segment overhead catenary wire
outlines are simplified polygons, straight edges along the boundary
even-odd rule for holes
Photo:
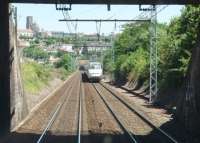
[[[69,33],[72,33],[69,23],[66,21],[66,23]],[[62,11],[63,16],[66,20],[67,19],[66,14],[65,16],[64,11]]]
[[[75,32],[76,30],[76,23],[75,25],[72,21],[70,22],[74,29]],[[71,19],[71,17],[68,11],[66,13],[68,17],[68,19]]]
[[[86,21],[88,22],[93,20],[85,19],[71,19],[70,15],[69,14],[67,10],[65,17],[65,19],[61,19],[58,21],[65,21],[70,22],[73,26],[74,27],[75,27],[73,23],[71,22],[80,21],[78,22],[83,21],[81,22]],[[146,16],[147,13],[148,12],[144,11],[141,13],[133,19],[131,19],[130,20],[131,23],[131,20],[140,21],[144,21],[142,20],[146,21],[144,20],[149,19],[152,17],[148,18],[147,14]],[[112,15],[112,16],[105,19],[100,19],[98,20],[97,18],[97,21],[103,21],[101,22],[106,21],[111,21],[109,22],[115,21],[115,20],[119,22],[120,21],[129,22],[128,18],[127,20],[111,19],[114,15]],[[169,6],[167,5],[165,6],[164,6],[159,10],[157,11],[156,15],[162,11]],[[159,5],[158,7],[160,7]]]
[[[134,17],[134,19],[138,19],[149,18],[150,19],[158,14],[168,7],[170,5],[166,5],[164,6],[158,10],[157,11],[155,15],[151,16],[149,16],[147,15],[148,11],[144,11],[139,14],[138,16]],[[162,6],[157,6],[157,9],[160,7]],[[149,8],[152,6],[148,7]]]
[[[66,22],[66,23],[69,33],[73,33],[72,32],[71,28],[68,22]],[[64,15],[64,14],[63,13],[63,15]]]
[[[96,21],[96,29],[97,33],[98,41],[100,41],[101,27],[101,21]]]
[[[159,10],[155,13],[157,14],[155,14],[150,17],[153,17],[157,15],[169,6],[170,5],[165,5],[167,6],[164,6]]]
[[[88,22],[93,21],[110,22],[108,21],[112,22],[116,22],[114,21],[121,22],[127,22],[142,21],[147,21],[151,19],[152,18],[146,15],[148,13],[144,12],[143,12],[134,19],[126,20],[120,19],[122,20],[116,19],[111,19],[115,14],[105,19],[93,19],[95,20],[91,19],[71,19],[70,15],[69,14],[67,10],[66,15],[65,14],[62,15],[65,15],[64,18],[65,19],[61,19],[58,21],[66,21],[69,32],[72,33],[71,27],[70,24],[73,26],[75,32],[75,26],[73,22],[79,21],[80,22],[85,22],[83,21]],[[157,14],[164,10],[164,9],[169,6],[167,5],[165,6],[159,10],[158,10]],[[65,4],[60,4],[63,5]],[[158,7],[160,7],[159,5]],[[64,9],[64,6],[63,7]]]
[[[71,22],[69,21],[77,22],[75,21],[80,22],[131,22],[140,21],[141,22],[150,21],[150,19],[60,19],[59,21],[61,22],[66,21]]]
[[[66,4],[63,4],[59,3],[59,0],[58,3],[56,5],[56,9],[58,9],[57,7],[58,4],[60,8],[59,9],[60,10],[62,11],[62,16],[63,14],[64,19],[66,19],[70,20],[71,18],[68,12],[70,10],[71,10],[71,6],[70,4],[70,8],[69,7],[68,9]],[[66,21],[67,28],[70,34],[71,32],[72,34],[72,30],[71,25],[73,28],[75,32],[76,30],[76,28],[74,23]]]

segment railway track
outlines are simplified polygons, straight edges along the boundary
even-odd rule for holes
[[[168,134],[155,126],[149,120],[144,117],[140,110],[134,109],[131,103],[120,97],[112,88],[100,83],[90,83],[86,80],[81,79],[78,72],[63,85],[49,100],[45,101],[42,105],[24,125],[20,128],[21,132],[25,131],[28,133],[37,133],[36,136],[28,138],[14,143],[23,142],[36,143],[62,143],[66,142],[73,143],[103,143],[107,142],[112,143],[157,143],[155,142],[164,143],[177,143],[177,141]]]
[[[97,94],[98,94],[90,83],[86,82],[82,84],[84,84],[85,96],[87,116],[88,129],[88,133],[86,134],[87,140],[87,141],[84,140],[85,143],[102,143],[106,142],[111,143],[128,143],[127,137],[124,136],[124,133],[115,120],[112,114],[108,111],[106,106],[105,105]]]
[[[109,104],[109,102],[103,97],[101,93],[97,88],[94,83],[93,86],[97,92],[99,96],[102,100],[110,112],[113,116],[116,121],[119,125],[122,130],[123,130],[126,135],[127,136],[129,137],[129,141],[132,143],[138,143],[135,136],[127,129],[126,125],[123,124],[121,120],[120,120],[116,114],[117,114],[112,108]]]
[[[117,95],[110,89],[101,84],[97,83],[92,83],[93,86],[98,94],[113,116],[120,126],[124,131],[129,138],[129,141],[135,143],[143,142],[152,143],[158,142],[161,143],[179,143],[167,133],[153,124],[140,113],[134,109],[121,98]]]
[[[76,142],[80,143],[81,141],[82,113],[82,86],[80,78],[80,74],[78,75],[77,75],[75,79],[72,79],[71,84],[68,86],[63,94],[65,94],[65,96],[61,97],[59,102],[56,106],[54,110],[51,114],[47,124],[42,133],[40,137],[38,138],[37,143],[42,143],[49,142],[47,143],[56,142]],[[60,139],[51,136],[51,134],[57,135],[57,136],[61,135],[66,137],[67,138],[58,138]],[[74,137],[68,137],[66,136],[70,136],[70,135]]]

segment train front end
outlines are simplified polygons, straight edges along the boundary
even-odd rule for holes
[[[103,73],[102,67],[100,63],[96,62],[92,62],[94,63],[90,63],[88,68],[87,75],[88,79],[91,81],[100,81],[102,77]]]

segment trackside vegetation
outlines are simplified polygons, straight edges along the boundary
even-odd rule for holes
[[[157,37],[158,59],[158,85],[160,90],[180,87],[187,73],[188,68],[191,57],[191,53],[197,42],[197,36],[196,32],[200,24],[200,6],[195,6],[189,5],[182,9],[182,14],[178,17],[174,17],[169,24],[157,23]],[[149,38],[149,23],[137,23],[128,24],[124,25],[122,33],[118,34],[115,40],[114,45],[115,58],[114,65],[111,59],[112,52],[108,52],[104,57],[104,67],[105,71],[109,73],[114,72],[114,79],[118,84],[136,79],[144,84],[148,84],[149,76],[149,51],[150,47]]]
[[[52,76],[52,68],[39,64],[37,62],[31,61],[33,62],[27,62],[23,64],[22,65],[22,74],[24,87],[25,91],[32,94],[36,94],[43,88],[44,88],[53,77]]]
[[[49,84],[49,82],[55,78],[58,78],[62,80],[65,80],[67,76],[75,70],[75,56],[71,54],[62,51],[58,51],[53,53],[46,51],[42,48],[40,48],[34,43],[31,44],[31,46],[23,49],[24,61],[21,66],[22,70],[22,75],[24,87],[26,93],[36,94],[40,92],[41,88],[42,89]],[[49,61],[50,57],[54,57],[54,59],[58,59],[53,64],[50,60]],[[49,41],[52,39],[48,40]]]

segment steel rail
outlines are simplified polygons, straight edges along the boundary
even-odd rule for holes
[[[179,142],[175,139],[165,131],[158,127],[157,127],[148,119],[138,111],[131,106],[127,103],[121,98],[116,95],[113,91],[101,83],[98,84],[100,85],[109,92],[117,99],[122,103],[129,109],[135,113],[137,115],[144,121],[153,128],[160,132],[162,134],[169,139],[174,143],[178,143]]]
[[[109,110],[110,112],[113,116],[119,125],[130,138],[131,140],[131,142],[136,143],[138,143],[136,139],[132,133],[129,132],[131,131],[128,131],[124,124],[123,124],[117,116],[116,114],[112,109],[109,104],[105,99],[97,88],[94,84],[93,82],[92,84],[94,88],[98,94],[99,96],[102,100],[106,106]]]
[[[61,107],[65,104],[63,103],[68,102],[68,100],[71,95],[71,94],[68,95],[70,96],[66,96],[63,101],[64,102],[58,103],[58,105],[56,107],[55,111],[49,121],[46,127],[37,141],[37,143],[41,143],[46,134],[49,129],[53,124],[56,119],[56,118],[58,114],[61,109]],[[69,93],[71,93],[73,88],[72,89],[73,85],[72,87],[73,84],[71,84],[71,86],[65,90],[64,95],[69,89],[70,92]],[[75,81],[74,79],[73,81]]]
[[[49,129],[52,125],[55,120],[56,117],[62,106],[62,104],[58,104],[60,105],[56,108],[56,110],[53,115],[51,119],[50,120],[50,121],[47,125],[45,129],[40,137],[37,141],[37,143],[41,143],[42,140]]]
[[[81,123],[82,119],[82,95],[84,94],[82,85],[81,76],[80,79],[80,86],[79,101],[79,114],[78,129],[78,143],[81,143],[81,133],[82,121]]]

